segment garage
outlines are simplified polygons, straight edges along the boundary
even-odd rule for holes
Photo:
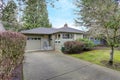
[[[26,49],[28,51],[34,51],[42,49],[41,48],[41,38],[39,37],[32,37],[28,36],[27,40]]]

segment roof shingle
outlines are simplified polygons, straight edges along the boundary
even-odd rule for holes
[[[60,32],[64,32],[77,33],[85,33],[83,31],[75,29],[68,27],[63,27],[58,29],[54,28],[43,28],[39,27],[41,28],[37,28],[29,30],[21,31],[21,33],[26,34],[52,34]]]

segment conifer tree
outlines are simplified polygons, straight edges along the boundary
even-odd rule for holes
[[[46,1],[44,0],[29,0],[25,2],[26,6],[26,7],[24,11],[24,15],[23,19],[24,25],[24,29],[30,29],[40,27],[51,27],[51,24],[49,23],[48,14],[46,3]]]

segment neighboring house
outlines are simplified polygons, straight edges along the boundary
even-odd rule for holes
[[[92,42],[96,45],[102,45],[100,46],[105,45],[107,44],[106,40],[102,39],[100,39],[93,37],[89,37],[89,40],[94,41]]]
[[[26,50],[29,51],[44,50],[60,50],[64,43],[64,42],[69,41],[73,41],[80,38],[84,38],[83,37],[84,32],[80,30],[74,29],[67,26],[67,24],[65,24],[64,27],[58,29],[52,28],[37,28],[29,30],[21,31],[21,33],[22,33],[28,37],[27,40]]]
[[[101,39],[97,37],[90,35],[92,34],[88,31],[84,33],[84,38],[86,38],[90,40],[96,45],[102,45],[100,46],[104,45],[103,46],[107,44],[106,40],[101,38]]]

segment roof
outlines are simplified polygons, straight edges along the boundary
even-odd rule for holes
[[[77,33],[85,33],[83,31],[75,29],[68,27],[63,27],[58,29],[57,28],[57,32],[64,32]]]
[[[67,26],[66,27],[66,23],[65,26],[61,28],[55,29],[57,28],[41,28],[43,27],[31,29],[29,30],[21,31],[21,33],[26,34],[52,34],[60,32],[64,32],[75,33],[80,33],[78,34],[83,33],[85,33],[83,31],[71,28]]]
[[[54,28],[45,28],[39,27],[41,28],[36,28],[28,30],[22,31],[21,32],[21,33],[26,34],[53,34],[55,30]]]

